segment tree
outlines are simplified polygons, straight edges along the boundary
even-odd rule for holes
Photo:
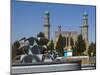
[[[28,54],[28,52],[29,46],[24,46],[22,47],[17,50],[17,55]]]
[[[54,51],[54,44],[53,40],[51,40],[49,46],[48,44],[48,48],[47,49],[52,51],[53,49]]]
[[[97,55],[96,54],[96,44],[92,42],[89,47],[88,53],[90,57],[93,52],[93,56]]]
[[[17,41],[15,41],[12,45],[12,60],[16,55],[17,57],[17,50],[20,46],[20,43]]]
[[[74,43],[72,38],[71,36],[70,43],[73,48]]]
[[[40,39],[38,44],[42,46],[44,45],[48,45],[47,44],[49,40],[45,38],[45,36],[43,32],[39,32],[37,35],[38,38]]]
[[[50,41],[48,39],[44,38],[40,38],[39,43],[38,44],[42,46],[44,45],[48,45],[46,44]]]
[[[35,40],[37,44],[38,42],[38,40],[37,39],[33,37],[29,37],[28,39],[25,39],[29,41],[29,45],[33,45],[35,42]]]
[[[85,41],[83,39],[81,34],[80,34],[77,39],[77,41],[74,48],[72,49],[74,50],[73,53],[75,56],[79,56],[84,54],[82,53],[86,50]]]
[[[56,45],[56,49],[61,56],[63,55],[63,51],[64,47],[63,38],[61,34],[60,34],[58,38],[57,44]]]
[[[73,52],[73,56],[77,56],[77,51],[76,46],[77,42],[75,42],[75,46],[72,47]]]
[[[43,32],[39,32],[37,35],[37,37],[45,37],[45,36]]]
[[[63,49],[66,45],[66,37],[62,37],[62,39]]]

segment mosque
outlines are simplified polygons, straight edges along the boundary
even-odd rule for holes
[[[71,40],[70,42],[71,38],[73,41],[73,45],[74,47],[76,40],[77,42],[77,38],[79,34],[79,32],[75,31],[69,31],[65,30],[67,31],[62,31],[61,28],[61,26],[58,26],[58,31],[55,31],[55,42],[59,41],[58,40],[58,36],[61,34],[64,38],[65,36],[66,42],[66,44],[65,49],[70,50],[72,46],[71,44]],[[83,15],[83,25],[81,27],[83,39],[85,40],[86,49],[85,54],[88,55],[88,15],[89,14],[85,13]],[[50,22],[50,15],[49,11],[45,11],[44,18],[44,33],[46,38],[50,40],[50,25],[51,27]]]

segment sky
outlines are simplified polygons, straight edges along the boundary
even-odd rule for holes
[[[36,37],[36,35],[40,32],[44,32],[44,13],[45,11],[49,11],[50,15],[50,38],[53,39],[55,38],[55,31],[59,30],[58,29],[58,26],[61,25],[63,31],[75,31],[80,32],[80,26],[84,25],[83,24],[83,15],[85,11],[88,15],[88,27],[89,25],[88,31],[89,42],[95,42],[96,35],[95,31],[96,21],[95,17],[96,19],[96,11],[95,6],[83,5],[64,4],[52,3],[45,3],[41,2],[43,3],[35,2],[24,2],[12,0],[11,9],[11,20],[12,20],[11,22],[12,26],[11,24],[12,30],[12,42],[13,42],[22,38],[25,37],[27,38],[33,36],[31,37]]]

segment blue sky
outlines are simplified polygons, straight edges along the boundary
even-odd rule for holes
[[[96,11],[95,6],[88,6],[80,5],[64,4],[48,3],[42,3],[32,2],[28,2],[12,1],[12,11],[11,15],[12,19],[12,41],[18,40],[22,38],[23,37],[29,37],[31,36],[36,37],[37,33],[45,31],[44,30],[44,26],[43,28],[44,22],[44,13],[45,11],[49,11],[50,13],[50,24],[51,26],[50,31],[51,29],[50,33],[50,37],[53,38],[55,37],[55,31],[57,31],[58,24],[62,26],[62,30],[67,31],[78,31],[79,33],[80,29],[80,26],[83,25],[83,15],[85,11],[88,15],[89,32],[89,42],[95,41],[95,14],[95,12],[96,14],[95,9]]]

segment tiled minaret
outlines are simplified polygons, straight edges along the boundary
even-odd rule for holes
[[[50,18],[50,13],[47,11],[45,11],[44,18],[44,33],[46,38],[49,39],[50,39],[50,20],[49,22]]]
[[[86,49],[85,54],[88,55],[88,14],[86,13],[84,13],[83,18],[83,38],[85,41]]]

